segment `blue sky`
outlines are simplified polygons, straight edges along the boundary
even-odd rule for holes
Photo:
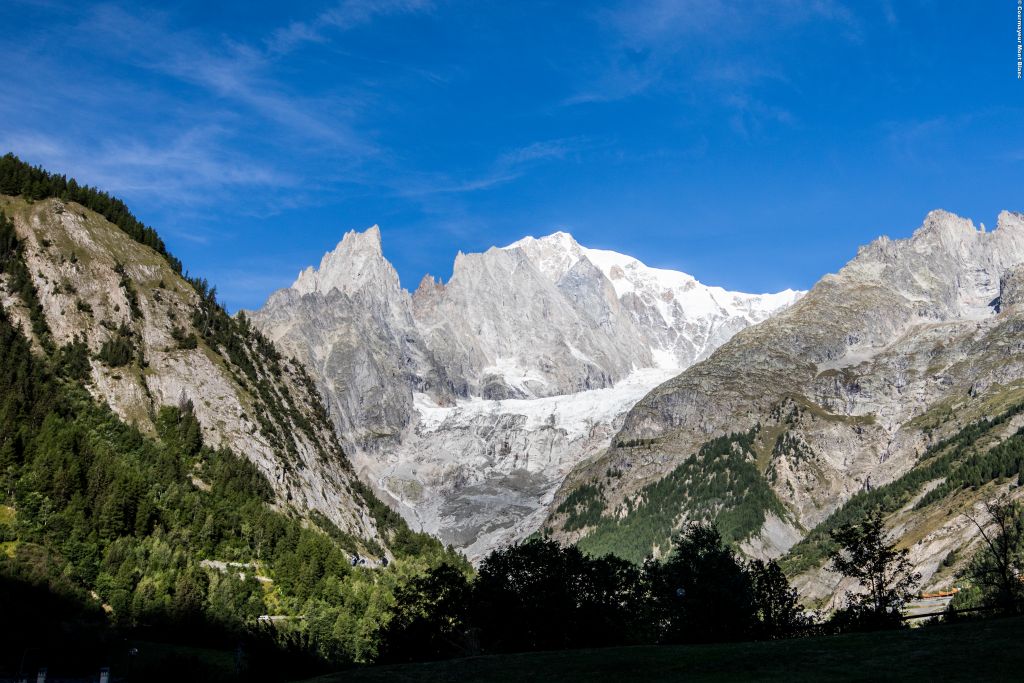
[[[1016,78],[1016,0],[981,2],[747,2],[636,0],[622,3],[390,0],[312,3],[206,2],[101,4],[8,0],[0,5],[0,49],[5,64],[0,101],[0,149],[121,195],[141,219],[155,226],[190,270],[213,281],[230,309],[253,307],[336,244],[346,230],[381,224],[385,251],[410,289],[428,272],[447,279],[456,250],[473,251],[564,228],[584,244],[629,253],[652,265],[686,270],[705,282],[748,291],[805,288],[852,257],[858,246],[880,234],[907,236],[931,208],[945,208],[993,226],[999,209],[1024,210],[1024,84]]]

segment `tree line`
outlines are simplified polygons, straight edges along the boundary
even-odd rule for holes
[[[574,547],[539,538],[493,552],[482,561],[475,578],[442,563],[398,590],[392,618],[382,635],[380,660],[394,662],[437,659],[474,654],[663,643],[724,642],[903,628],[903,609],[915,595],[921,576],[913,570],[908,550],[888,542],[884,511],[877,507],[856,520],[832,528],[828,568],[847,579],[851,588],[843,595],[840,606],[829,614],[806,610],[779,565],[775,561],[743,560],[710,523],[692,522],[674,536],[670,554],[662,561],[647,560],[641,567],[611,555],[592,558]],[[987,518],[974,520],[982,540],[963,577],[968,586],[953,603],[953,610],[979,606],[1000,614],[1024,614],[1024,507],[1006,497],[987,505]]]
[[[536,538],[493,552],[483,560],[474,579],[442,563],[400,589],[391,621],[382,634],[381,657],[383,661],[427,660],[474,654],[661,643],[722,642],[796,637],[809,634],[900,627],[902,610],[920,577],[912,572],[907,552],[886,543],[882,516],[878,513],[836,530],[837,549],[832,557],[832,568],[854,580],[859,588],[846,595],[845,605],[826,620],[801,606],[797,593],[775,561],[743,560],[710,523],[695,522],[675,535],[670,553],[661,561],[650,560],[639,566],[611,555],[591,558],[574,546],[563,546],[552,540]]]
[[[68,178],[62,174],[51,173],[38,166],[32,166],[10,152],[0,158],[0,193],[13,196],[20,195],[36,201],[51,197],[75,202],[98,213],[117,226],[136,241],[152,248],[166,258],[176,272],[181,273],[182,268],[181,262],[170,254],[156,230],[144,224],[135,217],[124,202],[94,187],[79,184],[74,178]]]

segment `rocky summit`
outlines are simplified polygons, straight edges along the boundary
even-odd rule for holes
[[[443,283],[427,275],[412,295],[401,287],[396,271],[382,255],[380,230],[375,226],[362,233],[350,232],[319,264],[303,271],[291,287],[276,292],[250,318],[268,337],[307,366],[323,392],[338,433],[363,475],[416,527],[435,534],[477,559],[498,545],[523,538],[541,527],[554,493],[573,469],[608,446],[625,413],[652,388],[708,355],[738,331],[762,321],[800,299],[801,291],[754,295],[706,286],[685,273],[648,267],[636,259],[615,252],[585,248],[564,231],[540,238],[527,237],[506,247],[456,257],[452,277]]]

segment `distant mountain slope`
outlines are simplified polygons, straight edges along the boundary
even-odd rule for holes
[[[314,268],[304,270],[291,287],[274,293],[250,318],[269,338],[307,365],[323,392],[338,433],[367,478],[414,524],[479,557],[494,546],[524,537],[538,528],[554,491],[571,469],[606,446],[632,402],[742,329],[764,319],[798,299],[801,292],[788,291],[772,295],[748,295],[705,286],[683,273],[649,268],[627,256],[582,247],[566,233],[524,240],[479,254],[457,254],[451,279],[444,284],[427,275],[412,296],[400,287],[397,274],[382,254],[380,230],[375,226],[363,233],[351,232]]]
[[[755,554],[780,555],[858,492],[878,488],[910,471],[929,445],[978,419],[994,416],[1016,401],[1024,375],[1024,349],[1016,339],[1022,326],[1019,285],[1024,253],[1024,217],[1004,211],[995,230],[989,233],[952,214],[935,210],[909,240],[879,239],[867,246],[837,274],[826,276],[795,305],[757,326],[741,331],[707,358],[651,392],[629,412],[611,448],[597,460],[571,476],[557,499],[550,525],[598,552],[610,550],[640,557],[660,547],[683,518],[732,516],[741,502],[697,482],[739,477],[757,489],[766,481],[772,494],[744,513],[733,534]],[[591,525],[569,529],[570,498],[583,486],[600,489],[589,504]],[[717,437],[729,438],[733,446],[702,454],[700,449]],[[732,465],[723,459],[724,452],[736,454]],[[934,558],[918,557],[923,567]]]

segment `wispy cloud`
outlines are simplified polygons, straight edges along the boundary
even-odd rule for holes
[[[168,140],[165,144],[155,144],[127,134],[109,137],[97,147],[75,144],[52,136],[30,131],[8,132],[0,136],[0,149],[9,150],[32,162],[56,169],[62,169],[86,182],[116,193],[151,193],[168,202],[194,205],[218,200],[221,190],[248,187],[286,188],[295,184],[295,179],[230,150],[220,140],[224,131],[208,128],[189,130]]]
[[[271,74],[272,58],[260,49],[240,43],[211,43],[203,37],[173,28],[165,15],[158,13],[133,15],[116,6],[102,6],[86,21],[83,30],[116,49],[121,59],[128,58],[138,66],[204,89],[213,96],[241,104],[268,121],[281,125],[293,134],[330,144],[362,156],[376,152],[375,147],[365,136],[359,134],[341,113],[349,110],[345,102],[316,102],[289,92]]]
[[[770,0],[758,3],[739,3],[722,0],[637,0],[602,15],[603,20],[620,34],[625,42],[635,45],[676,47],[682,39],[699,39],[704,42],[727,42],[756,33],[772,33],[778,30],[800,25],[812,20],[823,20],[839,24],[847,32],[847,37],[853,37],[861,31],[861,22],[849,8],[837,0]]]
[[[724,103],[735,111],[728,121],[734,132],[746,139],[759,135],[768,124],[781,124],[787,126],[792,126],[796,120],[793,114],[785,108],[768,104],[758,99],[745,95],[739,94],[728,96]]]
[[[494,160],[486,171],[477,175],[458,180],[446,175],[429,175],[408,179],[401,183],[397,193],[403,196],[412,197],[428,195],[466,193],[489,189],[512,181],[524,175],[533,165],[553,160],[562,160],[598,146],[595,142],[583,137],[572,137],[551,140],[539,141],[503,152]]]
[[[883,16],[884,16],[887,23],[890,27],[895,27],[900,23],[895,8],[890,0],[883,0],[882,5]]]
[[[884,124],[885,138],[892,153],[897,158],[905,162],[924,165],[931,165],[936,155],[945,153],[956,142],[957,134],[974,123],[978,118],[984,118],[992,113],[978,112],[956,116],[943,115],[931,118],[902,121],[891,121]]]
[[[294,22],[274,32],[267,41],[268,50],[276,53],[287,52],[305,43],[315,43],[324,42],[328,33],[332,31],[345,31],[370,23],[376,18],[383,16],[421,12],[431,9],[434,3],[429,0],[346,0],[321,13],[311,20]]]
[[[356,83],[299,92],[290,83],[286,54],[273,51],[257,37],[244,43],[200,28],[184,27],[173,12],[104,4],[63,12],[66,23],[52,22],[25,40],[0,40],[4,53],[19,66],[7,78],[7,96],[0,98],[0,149],[14,151],[30,161],[67,172],[114,192],[149,196],[157,203],[197,206],[239,196],[236,188],[261,188],[265,191],[235,206],[237,211],[264,215],[283,199],[308,192],[320,185],[293,169],[295,158],[313,153],[342,184],[374,185],[372,165],[381,166],[390,154],[374,140],[375,133],[362,116],[375,96],[370,85]],[[340,4],[307,23],[324,40],[329,28],[352,29],[393,13],[430,9],[424,0],[358,0]],[[84,56],[79,61],[62,60],[58,44]],[[131,125],[111,126],[112,121],[131,121]]]
[[[790,31],[814,21],[824,21],[840,26],[843,39],[859,41],[862,29],[857,15],[837,0],[802,2],[795,0],[778,0],[759,3],[736,3],[723,0],[634,0],[616,8],[597,13],[595,18],[609,34],[608,48],[586,70],[575,91],[561,101],[566,106],[615,101],[661,91],[688,92],[713,86],[722,92],[722,97],[744,92],[763,82],[784,83],[788,80],[781,71],[764,62],[758,51],[750,48],[764,41],[779,40]]]
[[[503,168],[514,168],[521,169],[524,165],[534,162],[555,159],[564,159],[569,156],[594,148],[597,144],[589,138],[579,136],[534,142],[527,145],[510,150],[501,154],[496,161],[496,166]]]
[[[575,92],[562,100],[561,105],[569,106],[616,101],[629,98],[649,91],[659,84],[663,83],[668,64],[662,56],[646,51],[625,50],[604,60],[599,66],[597,75],[589,79]]]

